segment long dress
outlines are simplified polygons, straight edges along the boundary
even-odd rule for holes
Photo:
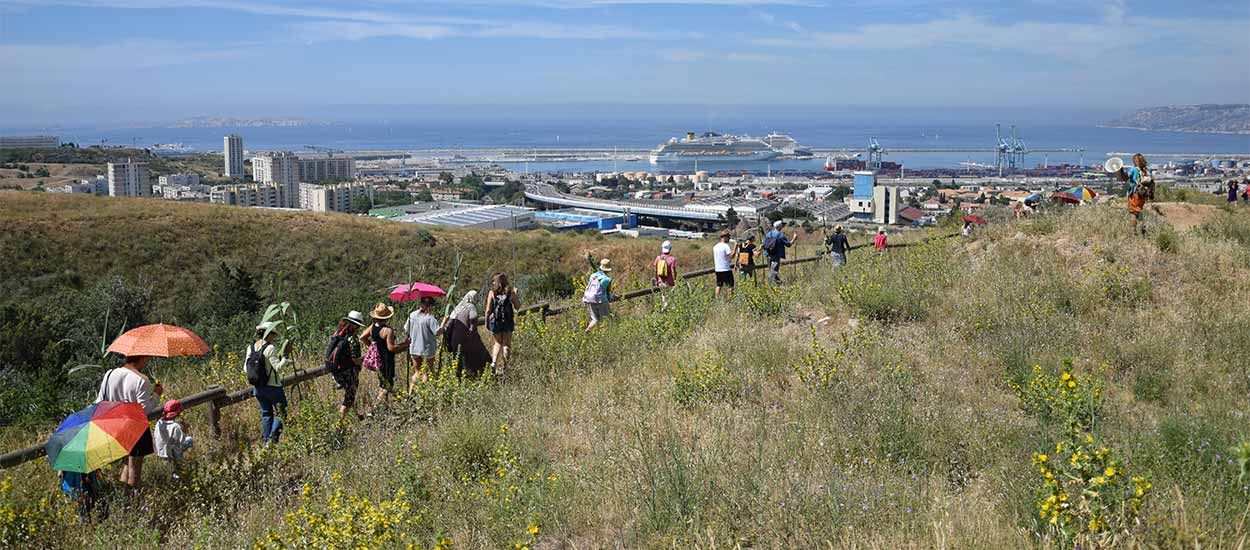
[[[457,358],[457,374],[471,378],[479,378],[483,372],[490,356],[477,331],[475,311],[468,309],[454,313],[444,334],[444,341],[445,349]]]

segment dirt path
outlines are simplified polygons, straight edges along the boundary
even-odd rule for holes
[[[1175,202],[1150,203],[1147,208],[1159,215],[1177,230],[1183,232],[1203,224],[1218,214],[1218,208],[1214,206]]]

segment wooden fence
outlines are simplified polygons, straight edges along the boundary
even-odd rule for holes
[[[209,421],[214,437],[220,435],[219,418],[222,409],[251,399],[253,395],[251,387],[229,392],[223,387],[215,385],[202,391],[180,399],[185,409],[207,405]],[[0,469],[8,469],[43,456],[46,452],[44,443],[8,452],[0,456]],[[553,305],[548,302],[542,302],[518,310],[517,315],[541,314],[544,318],[565,313],[575,308],[576,304]],[[299,371],[282,379],[283,387],[290,386],[326,375],[331,373],[325,366]],[[620,296],[619,300],[631,300],[651,295],[660,289],[652,287],[626,292]],[[684,280],[710,275],[715,272],[712,267],[680,274],[680,279]],[[822,254],[789,260],[783,260],[782,265],[793,265],[814,262],[826,256]],[[902,248],[935,239],[948,238],[954,235],[939,235],[915,242],[892,245],[888,248]],[[156,420],[162,413],[161,409],[147,411],[148,420]],[[873,246],[866,243],[852,246],[849,250]],[[485,322],[479,317],[476,324],[480,325]]]

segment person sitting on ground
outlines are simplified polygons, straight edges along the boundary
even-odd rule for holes
[[[183,405],[179,400],[170,399],[164,405],[162,416],[157,422],[154,430],[155,450],[158,457],[174,463],[175,469],[174,478],[178,478],[177,470],[179,465],[184,459],[186,451],[193,447],[193,439],[186,429],[176,420],[183,410]]]
[[[791,238],[787,239],[780,229],[784,226],[783,220],[776,220],[773,225],[773,229],[765,236],[763,248],[768,260],[770,282],[781,285],[780,266],[786,255],[786,248],[792,246],[797,239],[797,232],[793,233]]]
[[[850,247],[842,225],[836,225],[833,233],[826,239],[826,246],[830,253],[832,268],[835,269],[841,266],[845,266],[847,262],[847,257]]]
[[[378,360],[378,374],[379,392],[377,398],[379,406],[386,404],[394,388],[395,371],[395,353],[405,350],[407,342],[402,340],[397,340],[394,330],[388,326],[388,321],[394,314],[394,309],[382,303],[378,303],[370,314],[374,321],[362,339],[362,344],[375,347]]]
[[[887,240],[886,228],[883,226],[879,226],[878,231],[874,239],[874,247],[877,252],[884,252],[888,245]]]
[[[605,258],[599,261],[597,271],[590,276],[583,294],[583,301],[588,307],[590,319],[585,329],[586,332],[591,332],[610,315],[611,289],[612,278],[608,275],[612,270],[609,259]],[[589,253],[586,258],[593,262]]]
[[[493,374],[501,374],[507,368],[512,346],[512,335],[515,329],[515,311],[520,308],[516,288],[509,284],[508,278],[505,273],[500,272],[493,274],[491,288],[488,294],[486,306],[487,314],[486,324],[492,335],[493,343],[491,353],[491,366]]]
[[[126,356],[123,366],[106,372],[94,402],[99,403],[105,401],[139,403],[145,411],[150,413],[159,409],[158,399],[163,393],[163,387],[160,383],[153,384],[144,372],[151,358],[150,356]],[[144,457],[154,453],[154,445],[152,431],[148,427],[132,448],[126,461],[121,468],[120,481],[133,488],[137,488],[141,482]]]
[[[965,221],[962,229],[961,234],[964,238],[970,237],[973,232],[973,222],[969,221]]]
[[[655,274],[653,278],[653,286],[658,289],[661,297],[662,307],[667,309],[668,303],[668,298],[665,290],[675,287],[676,277],[676,261],[675,257],[671,255],[672,245],[671,241],[665,240],[661,246],[661,253],[657,256],[653,262],[652,267]]]
[[[476,302],[479,291],[469,290],[443,322],[442,329],[444,336],[445,349],[456,359],[457,376],[463,376],[476,379],[481,376],[490,357],[477,331],[477,319]]]
[[[751,279],[753,283],[758,283],[755,268],[755,259],[758,255],[758,251],[755,243],[754,236],[748,234],[743,242],[739,244],[735,251],[736,262],[742,279]]]
[[[712,247],[712,252],[714,263],[715,281],[716,287],[713,295],[717,298],[721,297],[723,286],[727,297],[732,296],[734,288],[734,278],[732,268],[732,249],[730,243],[730,234],[727,230],[720,234],[720,241]]]
[[[405,326],[405,330],[409,336],[409,356],[413,370],[409,384],[409,392],[413,391],[418,382],[428,383],[434,367],[434,360],[438,345],[436,336],[443,333],[444,327],[433,313],[435,301],[433,297],[423,296],[420,300],[419,309],[411,313]]]
[[[261,432],[262,440],[265,445],[276,444],[281,436],[283,425],[281,418],[286,414],[287,400],[280,373],[282,368],[290,361],[289,355],[293,345],[289,340],[284,349],[279,352],[273,343],[278,334],[278,322],[270,321],[261,324],[256,327],[255,341],[244,352],[245,362],[244,371],[247,375],[247,363],[253,361],[253,354],[257,354],[255,361],[262,361],[263,379],[253,385],[253,393],[258,403],[261,417]]]
[[[325,364],[336,384],[344,392],[338,408],[340,420],[346,417],[347,411],[354,408],[359,386],[359,374],[362,362],[361,344],[357,336],[357,331],[365,326],[363,315],[359,312],[353,310],[340,320],[336,329],[329,342],[326,353]],[[363,416],[357,413],[358,418]]]

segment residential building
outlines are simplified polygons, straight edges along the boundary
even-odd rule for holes
[[[294,208],[299,203],[295,184],[259,183],[251,184],[237,184],[214,187],[209,194],[209,201],[213,203],[252,207],[287,208]]]
[[[224,174],[226,178],[245,179],[243,143],[242,137],[237,135],[231,135],[224,136]]]
[[[899,222],[898,213],[902,207],[899,195],[899,188],[894,186],[875,186],[873,190],[872,207],[873,205],[873,222],[880,224],[895,224]]]
[[[178,187],[179,186],[196,186],[200,185],[200,175],[192,173],[180,173],[161,176],[158,179],[159,185],[163,187],[168,186]]]
[[[258,183],[296,184],[300,181],[299,174],[298,158],[295,154],[288,152],[269,153],[253,157],[252,163],[253,173],[253,180]]]
[[[27,148],[56,148],[60,146],[59,136],[41,135],[34,136],[0,136],[0,149]]]
[[[296,172],[297,181],[307,183],[318,183],[330,180],[344,180],[349,181],[355,178],[355,160],[350,157],[330,157],[326,158],[298,158],[297,174]]]
[[[70,194],[81,194],[108,195],[108,180],[104,175],[100,175],[93,178],[79,180],[77,183],[70,183],[65,185],[64,192]]]
[[[363,196],[368,197],[372,200],[372,185],[365,183],[349,183],[329,184],[299,183],[299,208],[319,212],[350,212],[353,200],[357,197]]]
[[[152,185],[149,178],[148,167],[146,163],[138,162],[129,159],[125,162],[115,163],[108,163],[108,195],[116,197],[147,197],[152,195]]]

